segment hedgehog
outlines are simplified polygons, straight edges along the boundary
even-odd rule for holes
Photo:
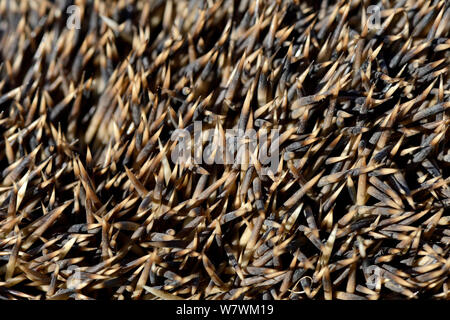
[[[0,298],[8,300],[158,300],[330,300],[449,299],[450,241],[449,137],[450,79],[450,3],[445,0],[323,0],[261,0],[255,1],[145,0],[0,0]]]

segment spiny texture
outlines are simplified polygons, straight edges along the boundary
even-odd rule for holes
[[[382,299],[449,298],[450,203],[448,134],[450,98],[450,6],[446,0],[352,1],[244,1],[37,0],[0,0],[0,299]],[[216,144],[217,134],[230,128],[279,131],[279,164],[273,174],[262,174],[263,166],[251,154],[244,163],[173,162],[171,156],[180,142],[170,138],[178,128],[192,133],[194,121],[203,122],[203,147]],[[80,29],[73,28],[74,16],[66,12],[71,4],[79,7]],[[369,12],[368,5],[380,5],[380,26]],[[269,138],[266,150],[275,142]]]

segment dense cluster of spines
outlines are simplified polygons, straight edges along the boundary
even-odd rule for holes
[[[450,5],[446,0],[350,1],[242,1],[38,0],[0,0],[0,299],[326,299],[449,298],[450,201],[448,132],[450,99]],[[193,121],[202,121],[206,145],[227,129],[279,130],[280,161],[276,173],[265,175],[253,155],[242,164],[172,163],[171,156],[179,142],[170,138],[176,129],[193,130]],[[67,27],[67,9],[72,4],[80,9],[80,29]],[[379,4],[382,23],[374,28],[367,7]]]

